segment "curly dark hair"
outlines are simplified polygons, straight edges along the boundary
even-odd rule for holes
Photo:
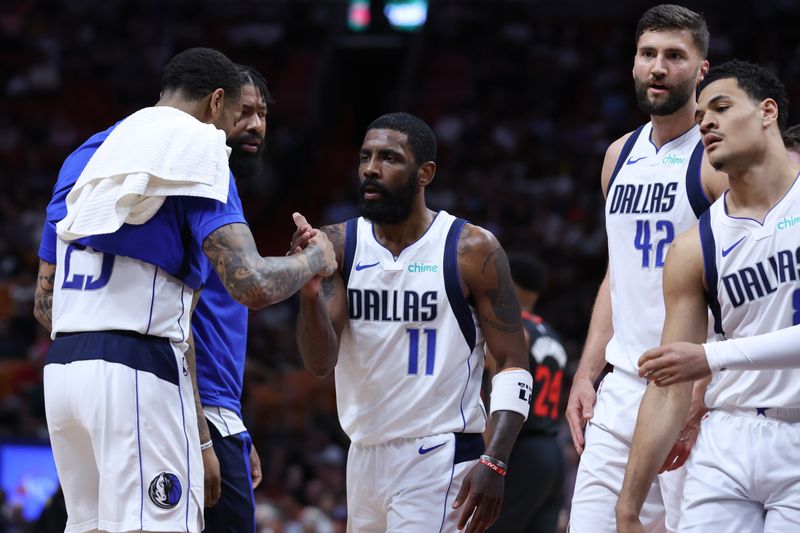
[[[244,81],[239,69],[229,58],[219,51],[209,48],[198,48],[186,49],[174,56],[165,67],[162,75],[161,92],[179,91],[188,98],[192,100],[199,100],[219,88],[223,89],[230,101],[238,101],[242,85]]]
[[[435,162],[437,150],[437,143],[435,135],[429,125],[419,118],[411,114],[402,112],[396,112],[383,115],[376,119],[367,127],[367,131],[374,129],[390,129],[405,134],[409,145],[418,165],[430,161]]]
[[[741,89],[756,102],[760,102],[771,97],[778,105],[778,125],[781,132],[785,130],[788,119],[789,103],[784,85],[773,72],[760,65],[735,59],[711,68],[698,87],[698,94],[711,83],[723,79],[734,78]]]
[[[800,124],[799,124],[789,127],[783,131],[783,139],[785,147],[790,150],[800,151]]]
[[[260,72],[254,68],[246,65],[238,65],[245,85],[250,84],[254,86],[260,93],[265,103],[270,105],[275,103],[268,88],[267,82]]]
[[[636,42],[646,31],[665,30],[689,30],[692,36],[693,41],[702,58],[707,58],[710,38],[708,27],[703,16],[682,6],[671,4],[661,4],[648,9],[639,19],[636,30]]]

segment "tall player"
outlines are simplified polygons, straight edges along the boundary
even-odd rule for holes
[[[561,387],[567,356],[558,335],[541,316],[534,314],[534,308],[546,284],[547,270],[541,262],[528,255],[513,254],[509,256],[509,264],[517,295],[522,308],[522,322],[525,329],[531,373],[534,381],[530,412],[513,447],[509,462],[514,467],[507,476],[506,491],[499,517],[489,531],[499,533],[555,533],[563,504],[564,462],[563,451],[557,437],[561,420]]]
[[[206,483],[222,486],[213,493],[219,495],[219,502],[206,501],[205,518],[205,532],[210,533],[225,532],[242,533],[255,532],[255,506],[253,490],[261,481],[260,459],[250,436],[242,420],[240,400],[243,386],[248,320],[248,309],[230,296],[218,276],[211,272],[192,316],[192,327],[196,352],[198,389],[205,416],[209,423],[210,441],[218,461],[221,478],[213,479],[213,472],[206,471]],[[258,71],[249,67],[240,67],[244,82],[241,92],[242,115],[228,138],[228,144],[231,148],[230,165],[237,185],[256,179],[263,167],[262,158],[267,125],[268,105],[274,103],[264,79]]]
[[[326,228],[342,266],[330,279],[315,279],[302,289],[297,337],[306,368],[319,377],[334,371],[340,423],[351,440],[347,468],[348,532],[414,533],[436,531],[453,532],[466,526],[469,533],[483,531],[496,519],[500,506],[510,450],[528,411],[531,386],[519,309],[505,253],[491,233],[442,211],[434,212],[426,207],[424,192],[435,176],[436,139],[430,127],[414,115],[395,113],[378,117],[368,128],[359,154],[360,217]],[[490,433],[485,452],[483,438],[486,416],[480,396],[485,343],[494,355],[499,370],[492,382]]]
[[[212,266],[228,291],[240,302],[255,308],[285,299],[316,274],[326,274],[335,268],[333,251],[325,236],[315,235],[301,256],[262,259],[244,222],[236,189],[227,166],[225,136],[232,131],[241,111],[241,80],[235,65],[219,51],[195,47],[173,57],[164,69],[161,96],[155,107],[143,109],[91,138],[69,156],[62,167],[48,208],[41,246],[35,315],[52,333],[54,341],[46,357],[44,373],[45,406],[52,447],[68,513],[66,532],[101,531],[198,531],[202,529],[203,465],[216,460],[209,451],[206,425],[192,381],[195,374],[193,350],[189,350],[189,318],[194,298]],[[99,212],[117,197],[116,176],[125,176],[128,183],[157,177],[181,181],[191,195],[169,195],[146,217],[107,233],[87,233],[85,237],[67,241],[60,222],[68,212],[65,199],[86,168],[99,166],[102,160],[113,177],[98,181],[92,192],[105,190],[104,202],[93,203]],[[228,184],[226,203],[205,196],[206,184],[216,178]],[[214,174],[194,176],[190,170],[203,168]],[[142,157],[147,157],[146,169],[136,166]],[[190,171],[176,175],[169,171],[182,167]],[[144,190],[147,206],[156,199]],[[158,182],[162,191],[170,188],[169,183]],[[114,166],[125,161],[126,169]],[[204,186],[191,188],[195,181]]]
[[[706,335],[707,303],[714,317],[714,331],[722,337],[739,338],[785,328],[798,322],[797,235],[787,223],[800,213],[800,166],[790,160],[780,135],[789,109],[783,85],[767,68],[734,60],[711,70],[701,86],[697,117],[711,164],[729,175],[730,189],[701,217],[699,224],[674,241],[664,273],[666,316],[662,343],[678,341],[701,342]],[[800,530],[800,465],[796,459],[797,444],[800,439],[800,370],[725,370],[716,375],[704,399],[711,410],[688,463],[679,529],[688,532],[783,532]],[[644,493],[679,430],[689,406],[691,384],[649,387],[642,401],[629,463],[617,510],[620,532],[642,531],[637,516]]]
[[[612,143],[606,153],[600,182],[606,199],[606,222],[609,251],[609,268],[597,296],[584,351],[571,389],[566,416],[577,452],[581,453],[570,519],[572,533],[615,531],[614,506],[620,492],[638,407],[647,382],[637,376],[636,362],[643,352],[659,342],[663,316],[661,289],[662,269],[669,245],[675,236],[689,228],[726,186],[726,177],[716,172],[705,159],[699,131],[694,123],[695,89],[707,71],[708,31],[703,17],[679,5],[657,5],[644,13],[637,24],[633,76],[639,107],[650,115],[651,121]],[[681,472],[666,472],[651,486],[641,517],[649,530],[660,531],[665,527],[674,531],[680,499]],[[670,469],[682,463],[695,437],[702,409],[699,401],[675,454],[676,462]],[[608,361],[615,369],[604,378],[596,396],[593,383]]]

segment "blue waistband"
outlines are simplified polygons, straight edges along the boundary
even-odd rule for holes
[[[133,369],[148,372],[169,383],[179,386],[179,368],[170,341],[165,338],[149,336],[127,331],[99,331],[91,332],[61,333],[57,335],[45,358],[45,364],[68,364],[76,361],[99,360],[125,365]]]
[[[456,464],[467,461],[479,459],[480,455],[485,452],[485,446],[482,434],[478,433],[455,433],[455,442],[454,463]]]

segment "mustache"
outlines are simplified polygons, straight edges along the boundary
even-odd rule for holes
[[[377,191],[383,195],[387,197],[390,193],[387,187],[376,179],[367,179],[360,185],[359,190],[360,194],[363,195],[367,187],[369,187]]]

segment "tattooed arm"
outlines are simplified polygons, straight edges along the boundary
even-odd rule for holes
[[[284,257],[261,257],[258,252],[250,229],[245,224],[235,223],[223,226],[211,233],[205,240],[203,244],[204,251],[228,291],[234,299],[251,308],[256,309],[282,301],[292,295],[316,275],[327,276],[337,268],[332,247],[324,233],[318,233],[301,253]]]
[[[521,319],[521,312],[511,276],[507,256],[494,236],[484,229],[468,224],[463,229],[458,241],[458,266],[463,290],[477,311],[478,319],[489,349],[497,364],[497,373],[514,368],[529,369],[526,346]],[[456,506],[464,508],[458,525],[462,528],[471,516],[468,533],[480,531],[492,524],[499,513],[503,492],[503,478],[482,464],[476,464],[467,476],[457,497]],[[507,463],[512,448],[524,420],[522,415],[513,411],[499,410],[492,414],[489,424],[486,454]]]
[[[44,326],[48,331],[52,330],[52,305],[56,265],[40,259],[36,290],[35,291],[34,316],[38,322]]]
[[[341,275],[339,271],[326,278],[315,277],[300,290],[300,305],[296,333],[298,346],[307,370],[318,377],[323,377],[332,372],[338,360],[339,340],[347,318],[345,288]],[[336,255],[337,264],[341,264],[343,254],[345,231],[345,224],[338,224],[321,228],[333,245]]]

